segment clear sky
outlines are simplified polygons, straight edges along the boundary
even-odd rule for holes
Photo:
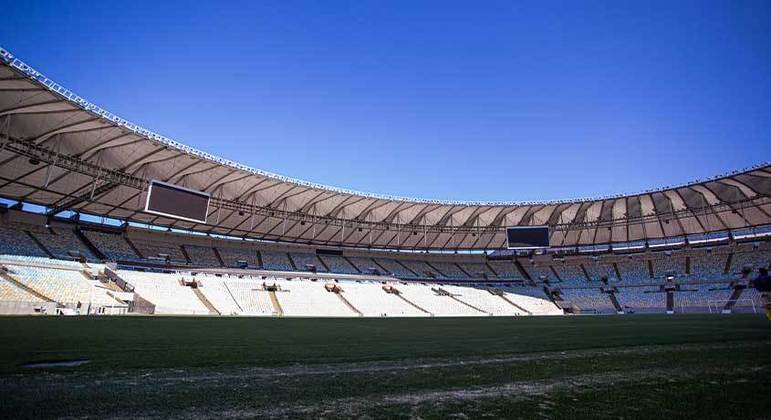
[[[293,1],[225,3],[38,1],[0,0],[0,45],[45,74],[97,104],[136,123],[194,147],[265,170],[325,184],[375,193],[454,200],[548,200],[631,192],[703,178],[769,160],[771,153],[771,1],[626,2],[404,1],[299,2]]]

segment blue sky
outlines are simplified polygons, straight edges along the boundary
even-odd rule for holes
[[[97,104],[136,123],[200,149],[272,172],[331,185],[384,194],[455,200],[548,200],[631,192],[703,178],[769,160],[771,140],[771,1],[623,2],[367,2],[255,2],[203,4],[199,2],[25,2],[0,0],[0,45],[45,74]]]

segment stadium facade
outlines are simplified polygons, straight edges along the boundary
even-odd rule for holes
[[[45,207],[44,214],[25,213],[23,203],[2,210],[0,306],[21,313],[42,308],[52,311],[127,312],[186,314],[332,316],[429,316],[548,315],[566,312],[729,311],[735,308],[755,309],[761,299],[747,287],[755,271],[769,266],[771,222],[771,166],[766,163],[704,180],[627,195],[547,202],[460,202],[385,196],[335,188],[272,174],[202,152],[133,124],[88,102],[0,48],[0,198]],[[209,194],[211,201],[206,224],[144,212],[150,182],[156,180]],[[549,226],[551,249],[535,253],[506,251],[506,227]],[[59,217],[72,212],[123,221],[119,228]],[[134,227],[134,223],[166,228],[168,232]]]

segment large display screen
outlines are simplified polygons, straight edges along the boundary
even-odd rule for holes
[[[210,198],[209,194],[193,190],[154,180],[150,184],[146,201],[145,212],[200,223],[206,223]]]
[[[548,226],[525,226],[521,227],[507,227],[507,248],[512,249],[539,248],[544,248],[549,247],[549,230]]]

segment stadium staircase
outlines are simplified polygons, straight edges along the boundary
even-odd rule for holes
[[[647,266],[649,274],[649,276],[652,280],[655,276],[654,273],[654,269],[652,260],[647,260]]]
[[[289,260],[290,264],[294,271],[298,271],[297,265],[296,264],[290,253],[285,253]],[[301,271],[305,271],[307,270],[303,270]]]
[[[191,287],[195,295],[208,310],[209,310],[210,314],[223,315],[208,299],[199,289],[198,287]]]
[[[413,302],[406,298],[400,293],[392,293],[393,295],[402,300],[406,303],[420,311],[429,315],[430,316],[434,316],[434,314],[426,310]]]
[[[466,302],[451,294],[448,294],[447,296],[461,304],[462,304],[472,309],[484,314],[492,316],[492,314],[488,312],[478,308]]]
[[[143,254],[139,251],[139,250],[128,237],[124,235],[123,237],[129,246],[135,253],[139,258],[144,258]]]
[[[732,251],[728,256],[723,270],[723,274],[728,274],[730,271],[734,255],[734,254]]]
[[[338,296],[342,303],[355,313],[361,318],[364,314],[360,311],[346,299],[343,295],[343,293],[337,292],[339,293],[334,293]]]
[[[91,272],[85,267],[81,270],[79,270],[80,274],[87,280],[89,281],[93,281],[94,280],[92,272]]]
[[[188,253],[184,245],[179,245],[178,247],[183,255],[187,263],[192,264],[193,262]]]
[[[426,264],[437,274],[441,277],[446,278],[448,278],[448,276],[438,269],[429,261],[425,261]]]
[[[624,312],[622,307],[618,301],[615,295],[615,293],[611,292],[607,294],[610,300],[617,312],[618,313],[622,313]]]
[[[264,268],[262,256],[260,251],[259,250],[255,250],[256,260],[259,268]]]
[[[223,286],[224,286],[233,302],[242,314],[243,313],[245,312],[244,310],[239,303],[237,299],[236,299],[228,285],[228,282],[223,282]]]
[[[497,295],[506,302],[524,313],[528,315],[532,315],[532,312],[522,307],[509,299],[504,295],[502,293]]]
[[[724,312],[730,312],[740,298],[744,289],[745,288],[735,288],[732,294],[726,303],[723,309]]]
[[[455,264],[456,267],[469,278],[474,278],[470,273],[459,264]],[[497,278],[497,273],[496,276]]]
[[[329,267],[324,261],[324,260],[317,255],[316,256],[316,260],[319,261],[320,264],[326,272],[332,272]]]
[[[0,271],[0,277],[9,282],[28,293],[44,301],[49,302],[56,302],[56,301],[43,294],[19,281],[4,271]]]
[[[37,237],[30,232],[28,231],[24,231],[32,240],[48,257],[52,259],[56,259],[56,258],[43,244]]]
[[[489,271],[493,273],[493,274],[496,278],[500,278],[499,274],[498,274],[488,262],[486,262],[484,263],[486,267]]]
[[[280,304],[276,295],[276,291],[271,290],[267,293],[269,293],[269,297],[274,309],[274,314],[277,316],[283,316],[283,310]]]
[[[532,278],[519,261],[513,260],[513,263],[516,268],[522,277],[527,280],[532,284],[533,282]]]
[[[219,251],[216,247],[212,247],[213,252],[215,256],[221,267],[225,267],[225,264],[223,259]]]
[[[76,227],[74,230],[75,236],[98,258],[103,261],[108,259],[106,255],[101,252],[83,233],[79,227]]]
[[[612,265],[616,274],[616,275],[619,280],[623,280],[622,277],[620,270],[618,267],[617,263],[613,262]]]
[[[359,273],[363,273],[362,272],[356,265],[351,262],[349,258],[343,255],[342,258],[352,267]]]
[[[426,276],[424,275],[420,275],[416,272],[404,264],[400,261],[396,259],[394,259],[395,262],[402,267],[407,271],[411,273],[417,278],[422,278]]]
[[[583,264],[580,264],[581,271],[583,272],[586,281],[589,282],[591,281],[591,277],[586,269]],[[552,270],[554,271],[553,267]],[[556,275],[556,270],[555,273]]]
[[[370,258],[373,264],[373,267],[377,267],[381,272],[382,273],[390,275],[391,274],[390,270],[388,270],[380,264],[374,258]]]

